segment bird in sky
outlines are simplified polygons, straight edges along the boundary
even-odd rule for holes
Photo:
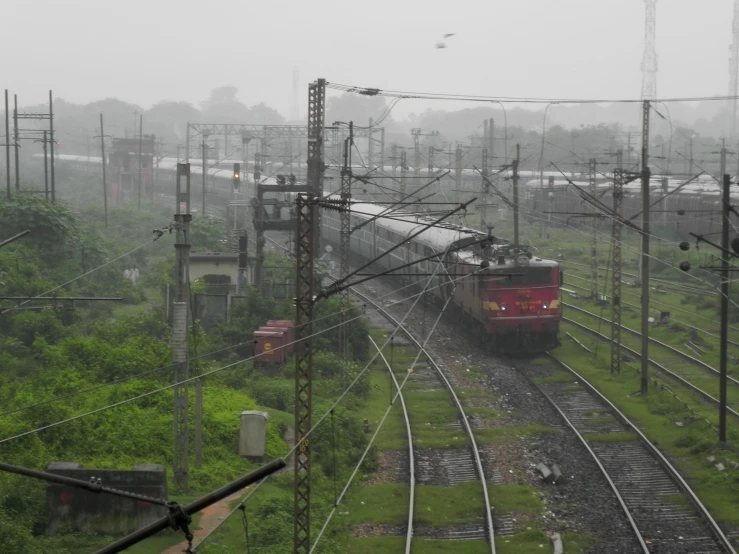
[[[443,41],[455,35],[455,33],[447,33],[442,36],[443,40],[437,43],[436,44],[436,48],[438,49],[447,47],[446,43]]]

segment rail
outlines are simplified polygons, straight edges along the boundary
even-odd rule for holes
[[[370,335],[368,336],[370,341],[375,348],[382,359],[388,370],[397,391],[398,400],[400,400],[406,427],[406,431],[408,440],[409,462],[409,505],[405,553],[410,554],[413,532],[413,522],[415,502],[415,464],[413,448],[412,434],[409,417],[402,390],[396,378],[392,368],[385,357],[382,351]]]
[[[649,363],[664,373],[668,375],[689,389],[697,393],[707,401],[713,404],[719,405],[719,400],[701,389],[681,376],[671,371],[661,364],[649,358]],[[611,338],[604,335],[576,321],[570,319],[563,316],[562,320],[598,337],[608,342],[613,342]],[[642,355],[635,350],[625,346],[622,343],[621,348],[640,359]],[[739,419],[739,414],[733,409],[727,406],[727,411]]]
[[[641,443],[657,461],[681,490],[686,495],[702,517],[708,524],[712,532],[725,550],[731,554],[737,554],[730,542],[703,504],[685,480],[658,448],[644,435],[642,431],[623,414],[620,410],[593,385],[580,374],[553,355],[549,354],[550,358],[556,361],[556,363],[569,372],[601,402],[607,406],[621,423],[639,437]]]
[[[443,371],[420,341],[402,325],[390,314],[367,296],[358,291],[352,289],[353,293],[372,306],[395,326],[404,333],[408,340],[414,344],[420,351],[424,353],[429,363],[434,369],[444,385],[449,391],[460,414],[461,421],[469,438],[477,472],[482,486],[485,510],[485,515],[491,554],[496,554],[494,529],[493,525],[491,504],[483,467],[476,441],[463,407],[451,384]]]

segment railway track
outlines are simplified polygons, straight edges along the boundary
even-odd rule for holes
[[[654,344],[687,361],[716,376],[720,375],[719,371],[710,365],[670,345],[650,336],[648,339],[650,343]],[[577,306],[562,302],[565,307],[586,315],[611,326],[611,321],[608,319]],[[637,337],[641,337],[641,332],[623,325],[619,325],[621,329]],[[727,377],[729,381],[736,385],[739,385],[739,380],[729,375]]]
[[[658,370],[672,378],[686,388],[695,393],[708,403],[718,405],[719,401],[713,396],[680,375],[670,370],[662,364],[651,359],[650,358],[649,363]],[[583,324],[562,316],[562,320],[572,325],[577,327],[601,340],[608,342],[612,342],[611,338],[606,336],[599,332],[590,328]],[[641,359],[641,353],[622,344],[620,348],[637,358]],[[739,418],[739,413],[727,406],[727,412],[733,416]]]
[[[541,366],[526,367],[525,373],[555,408],[595,459],[617,495],[625,511],[644,553],[701,554],[736,553],[725,535],[689,486],[670,463],[633,423],[581,375],[562,362],[550,355],[552,362],[572,375],[573,381],[537,383],[535,378],[545,371]]]
[[[716,322],[705,317],[701,316],[683,308],[655,300],[654,298],[650,298],[651,303],[679,312],[683,313],[690,317],[702,319],[715,324]],[[683,321],[679,321],[673,316],[672,318],[675,322],[701,333],[711,336],[718,340],[718,331],[714,332],[692,325]],[[572,283],[568,283],[565,287],[571,287],[585,292],[588,297],[590,294],[590,288]],[[566,273],[564,278],[567,282],[568,277],[589,283],[590,277],[583,277],[570,273]],[[626,302],[622,297],[621,303],[625,306],[641,311],[641,306],[630,302]],[[640,295],[634,292],[624,291],[621,293],[639,299]],[[739,328],[729,325],[730,331],[739,331]],[[661,313],[657,308],[650,308],[650,312]],[[739,347],[739,343],[730,340],[728,343]],[[605,298],[612,298],[606,294]]]
[[[717,340],[720,338],[718,334],[690,324],[671,316],[672,321],[700,333],[711,337]],[[582,286],[571,283],[568,283],[565,288],[570,287],[585,292],[588,297],[590,294],[590,289]],[[652,302],[663,305],[668,308],[680,311],[695,317],[695,314],[691,314],[688,310],[683,309],[673,306],[656,302],[652,298]],[[622,297],[621,304],[639,311],[642,310],[640,306],[623,300]],[[728,344],[739,348],[739,342],[728,340]],[[650,308],[651,312],[659,314],[661,312],[655,308]],[[570,274],[569,276],[588,281],[588,279],[578,277]],[[739,329],[729,326],[731,330],[737,331]],[[630,293],[626,293],[637,297],[638,295]],[[607,300],[611,298],[610,296],[606,296]]]
[[[418,349],[421,355],[409,370],[406,384],[415,391],[427,393],[447,391],[457,413],[457,421],[447,425],[463,430],[467,438],[467,448],[454,448],[428,451],[414,445],[413,430],[425,422],[413,420],[413,409],[409,410],[403,395],[403,385],[397,381],[394,369],[380,350],[380,355],[392,378],[403,413],[408,441],[408,450],[410,463],[409,482],[410,487],[405,550],[406,554],[411,552],[414,537],[422,536],[435,539],[462,540],[487,540],[491,554],[495,554],[495,533],[487,482],[479,450],[467,415],[444,370],[415,336],[394,317],[366,295],[353,289],[354,294],[363,302],[372,306],[375,310],[369,316],[372,324],[390,333],[399,331],[411,345]],[[415,485],[444,485],[451,486],[475,481],[479,482],[485,508],[478,522],[447,526],[433,529],[415,524],[415,514],[425,508],[417,502]],[[379,351],[379,347],[372,341],[373,346]]]

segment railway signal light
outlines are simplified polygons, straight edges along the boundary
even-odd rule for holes
[[[240,187],[240,163],[234,163],[232,180],[234,193],[238,191]]]

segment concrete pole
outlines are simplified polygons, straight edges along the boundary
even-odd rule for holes
[[[642,214],[641,285],[641,393],[645,395],[648,391],[649,343],[649,311],[650,291],[649,287],[650,265],[650,195],[649,142],[649,130],[650,100],[644,100],[642,110],[643,125],[642,132],[641,172]]]

